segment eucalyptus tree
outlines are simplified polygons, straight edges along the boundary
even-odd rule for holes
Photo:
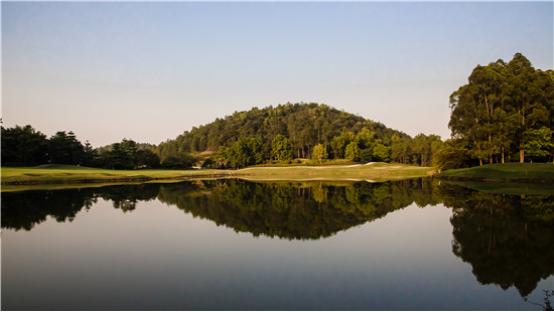
[[[535,78],[535,70],[528,59],[518,52],[507,65],[509,82],[507,93],[512,103],[512,113],[517,116],[518,124],[516,131],[516,139],[518,143],[519,153],[519,160],[523,163],[525,159],[525,154],[524,150],[525,142],[525,131],[528,129],[530,120],[529,119],[530,115],[538,108],[536,104],[539,104],[535,101],[540,90],[536,89]],[[541,118],[535,114],[530,117]]]
[[[472,72],[468,79],[468,83],[462,86],[450,96],[451,117],[449,124],[453,138],[467,141],[470,153],[472,157],[479,160],[481,166],[485,160],[490,164],[496,161],[504,163],[507,155],[509,159],[513,151],[518,153],[520,163],[525,161],[528,132],[545,127],[553,129],[554,82],[551,71],[543,71],[534,69],[530,62],[522,54],[517,53],[510,62],[506,63],[502,60],[498,60],[485,66],[478,65]]]

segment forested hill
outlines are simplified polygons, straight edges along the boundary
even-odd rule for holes
[[[318,144],[328,146],[330,151],[333,139],[347,132],[358,133],[365,128],[371,131],[375,140],[380,140],[382,144],[390,146],[392,137],[395,133],[400,138],[409,137],[402,132],[388,128],[383,124],[321,104],[312,103],[289,104],[291,103],[259,109],[255,107],[248,111],[237,112],[224,118],[219,118],[208,124],[193,128],[174,139],[161,143],[158,147],[158,153],[161,158],[182,153],[190,153],[208,151],[216,151],[244,137],[256,137],[260,139],[263,151],[270,151],[273,139],[278,135],[286,136],[292,146],[293,157],[300,158],[309,158],[313,147]]]

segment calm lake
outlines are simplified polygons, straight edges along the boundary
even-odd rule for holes
[[[2,192],[2,309],[173,309],[325,309],[367,310],[382,309],[494,309],[541,310],[523,298],[543,305],[543,289],[554,289],[554,190],[505,187],[505,194],[482,191],[487,185],[460,186],[428,178],[384,183],[352,182],[291,182],[257,183],[238,180],[217,180],[159,184],[127,185],[45,191]]]

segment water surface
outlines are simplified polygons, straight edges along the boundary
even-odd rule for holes
[[[542,289],[554,289],[554,197],[549,190],[531,191],[518,188],[507,193],[492,193],[426,179],[385,183],[307,182],[256,183],[237,180],[221,180],[158,184],[129,185],[46,191],[2,192],[2,309],[325,309],[367,310],[384,309],[541,309],[523,299],[543,303]]]

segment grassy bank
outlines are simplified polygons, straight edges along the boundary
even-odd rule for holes
[[[282,167],[251,167],[238,170],[114,170],[68,166],[40,167],[24,168],[2,167],[2,185],[65,184],[124,182],[151,181],[156,180],[180,180],[206,178],[238,177],[250,180],[367,180],[378,181],[418,177],[429,175],[433,172],[433,168],[403,165],[399,164],[373,163],[362,165],[306,166]]]
[[[447,170],[439,174],[438,177],[444,179],[463,181],[479,181],[502,182],[522,182],[545,183],[550,183],[554,182],[554,164],[548,163],[538,163],[534,164],[526,163],[522,164],[518,163],[510,163],[508,164],[495,164],[469,168]]]
[[[232,171],[222,170],[115,170],[70,166],[44,167],[2,167],[1,171],[2,185],[32,184],[55,184],[117,182],[128,182],[160,180],[175,180],[206,177],[219,177],[232,174]]]

